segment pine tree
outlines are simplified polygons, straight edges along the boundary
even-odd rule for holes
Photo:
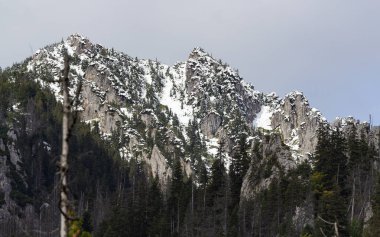
[[[170,192],[169,205],[170,210],[171,222],[172,223],[174,228],[172,231],[178,235],[180,230],[180,217],[182,213],[180,213],[181,207],[180,209],[181,194],[183,190],[183,175],[181,163],[179,158],[178,158],[174,160],[171,182]]]
[[[231,200],[229,206],[229,214],[230,216],[228,236],[236,236],[238,232],[239,221],[238,216],[239,205],[241,188],[242,187],[243,179],[249,167],[249,159],[247,151],[248,147],[246,137],[248,136],[244,133],[241,133],[239,139],[238,144],[235,149],[230,166],[229,172],[230,182],[230,190]]]
[[[352,125],[349,131],[347,142],[349,156],[349,160],[348,167],[351,169],[349,170],[354,170],[360,162],[360,155],[361,155],[358,138],[357,137],[357,131],[356,126]]]
[[[152,185],[151,183],[148,193],[147,208],[147,232],[148,236],[162,236],[163,230],[166,228],[163,224],[164,219],[163,212],[163,202],[159,184],[158,174],[153,180]]]
[[[373,215],[370,220],[368,228],[364,231],[364,237],[376,237],[380,236],[380,188],[380,176],[378,173],[378,176],[374,195],[372,197],[372,205]]]
[[[91,233],[93,230],[93,226],[90,213],[89,211],[85,211],[83,214],[83,218],[82,216],[83,222],[82,227],[83,231],[85,231]]]
[[[318,236],[322,235],[331,236],[335,233],[334,224],[337,226],[340,236],[348,236],[347,229],[347,218],[346,214],[347,206],[347,201],[349,197],[349,193],[346,183],[348,174],[347,171],[347,157],[345,156],[346,146],[342,133],[337,129],[330,134],[326,128],[321,128],[318,132],[318,141],[314,161],[314,173],[312,176],[312,181],[315,198],[315,215],[317,222],[316,229]]]
[[[249,159],[247,151],[248,147],[247,142],[247,137],[244,133],[240,135],[240,136],[238,144],[235,149],[234,155],[233,155],[231,163],[229,172],[231,183],[231,194],[233,199],[233,203],[237,203],[240,198],[240,191],[244,176],[246,173],[249,167]]]
[[[224,164],[224,141],[220,141],[219,145],[217,158],[213,163],[211,167],[211,172],[210,183],[208,189],[209,189],[209,193],[213,199],[218,196],[223,196],[223,191],[221,195],[220,193],[222,188],[226,186],[225,174],[226,172]]]

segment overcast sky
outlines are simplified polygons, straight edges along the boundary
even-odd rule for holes
[[[134,57],[156,59],[167,64],[185,60],[193,47],[200,46],[217,58],[221,59],[239,70],[242,77],[253,84],[259,90],[265,92],[275,91],[281,96],[293,90],[303,91],[313,107],[318,107],[328,119],[332,120],[337,116],[345,116],[352,115],[361,120],[368,120],[369,114],[373,115],[375,124],[380,124],[380,108],[379,104],[380,90],[380,0],[193,0],[189,1],[179,0],[67,0],[63,1],[51,0],[0,0],[0,66],[4,68],[24,59],[43,46],[59,41],[73,33],[79,33],[87,37],[92,41],[124,52]]]

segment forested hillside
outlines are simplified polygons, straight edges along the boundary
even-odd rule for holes
[[[263,94],[242,80],[237,71],[199,48],[193,50],[186,61],[172,66],[162,65],[159,61],[137,59],[93,43],[80,35],[72,35],[67,40],[44,48],[23,62],[0,71],[0,236],[57,236],[59,225],[59,178],[57,165],[61,149],[62,103],[62,91],[59,83],[48,82],[60,77],[64,52],[70,56],[70,94],[78,83],[83,83],[79,105],[72,110],[78,115],[70,141],[69,172],[69,187],[70,213],[80,218],[71,224],[72,229],[80,229],[83,236],[275,236],[380,236],[380,193],[379,158],[380,128],[365,122],[361,123],[353,118],[341,118],[329,123],[318,110],[312,108],[302,92],[291,92],[282,99],[274,94]]]

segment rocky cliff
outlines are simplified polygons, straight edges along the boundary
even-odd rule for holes
[[[51,92],[58,101],[62,100],[61,84],[52,82],[60,78],[65,52],[70,56],[70,94],[74,95],[77,85],[82,84],[81,96],[73,109],[79,113],[80,120],[87,124],[107,142],[116,148],[121,159],[139,165],[143,164],[149,179],[158,177],[161,190],[167,194],[175,163],[179,160],[184,175],[195,182],[197,188],[201,187],[202,171],[206,171],[206,179],[210,175],[213,163],[220,158],[228,173],[236,152],[242,144],[237,144],[243,133],[246,138],[247,153],[250,160],[246,173],[242,174],[239,212],[245,212],[247,206],[253,205],[254,215],[243,214],[245,226],[247,235],[253,235],[261,223],[256,220],[261,217],[262,203],[281,187],[286,199],[291,201],[281,213],[281,218],[294,226],[295,233],[300,233],[306,225],[314,225],[313,218],[314,205],[311,201],[310,176],[318,141],[318,132],[322,127],[330,132],[341,131],[346,139],[354,137],[372,145],[378,154],[380,141],[379,128],[366,123],[361,123],[353,118],[339,118],[330,124],[318,110],[312,107],[303,93],[294,91],[281,98],[274,93],[264,94],[242,79],[237,71],[200,48],[195,48],[184,62],[179,62],[174,65],[166,65],[156,60],[138,59],[94,43],[82,36],[75,34],[62,41],[39,50],[23,64],[21,71],[42,88]],[[20,209],[23,215],[37,215],[32,206],[16,204],[11,194],[15,184],[11,180],[18,179],[18,185],[28,185],[22,163],[24,159],[17,144],[17,132],[11,129],[17,118],[13,122],[3,121],[0,125],[7,128],[0,138],[0,204],[0,218],[15,215],[9,210]],[[30,115],[39,105],[29,101],[26,111],[17,112],[18,102],[13,102],[13,108],[19,116],[26,118],[24,132],[30,135],[36,133],[40,127]],[[357,216],[370,216],[370,200],[364,198],[359,205],[366,206]],[[52,146],[53,142],[44,137],[41,149],[59,149]],[[103,205],[106,201],[97,192],[95,200]],[[373,184],[368,181],[364,193],[371,192]],[[295,194],[293,185],[304,193]],[[125,184],[120,174],[118,182]],[[268,230],[267,235],[279,234]],[[377,169],[378,164],[374,161],[373,166]],[[279,213],[277,222],[281,222]]]
[[[154,148],[146,146],[151,136],[154,141],[158,133],[172,131],[172,136],[169,142],[174,147],[189,141],[185,130],[190,120],[198,123],[200,136],[207,149],[202,158],[208,166],[221,139],[225,142],[224,152],[228,158],[234,144],[231,125],[234,119],[233,115],[236,111],[243,118],[249,130],[260,129],[279,132],[284,143],[289,146],[294,160],[299,161],[306,159],[308,154],[313,153],[316,143],[316,131],[321,123],[326,123],[318,110],[311,108],[303,93],[293,92],[281,99],[274,94],[267,95],[255,90],[253,86],[244,82],[237,72],[225,63],[212,57],[201,48],[195,48],[185,62],[170,66],[151,60],[140,60],[93,43],[79,35],[72,35],[65,41],[39,50],[28,64],[28,71],[36,73],[36,79],[49,88],[60,98],[60,88],[58,83],[53,84],[44,82],[43,75],[58,79],[63,61],[63,50],[67,50],[72,59],[71,66],[71,75],[73,89],[78,82],[84,83],[79,108],[82,120],[99,126],[100,132],[106,137],[119,128],[126,142],[122,146],[121,151],[126,159],[138,153],[141,159],[147,159]],[[132,120],[142,120],[147,130],[139,131]],[[161,167],[158,173],[164,173],[166,168]],[[151,108],[149,119],[145,114]],[[141,147],[149,148],[146,152]],[[167,161],[173,157],[165,157]]]

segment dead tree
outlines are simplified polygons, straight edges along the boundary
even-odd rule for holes
[[[318,214],[318,219],[319,219],[325,223],[333,226],[334,227],[334,231],[335,235],[332,237],[339,237],[340,235],[339,236],[338,223],[336,222],[331,222],[327,221],[320,216]],[[321,234],[325,237],[327,237],[322,228],[320,228]]]
[[[62,149],[61,153],[59,166],[60,180],[60,203],[59,203],[61,215],[60,220],[60,237],[66,237],[68,232],[68,220],[67,216],[68,206],[68,192],[67,179],[68,165],[69,143],[69,119],[71,112],[70,102],[69,95],[69,80],[68,76],[70,67],[69,64],[69,59],[67,53],[65,53],[64,58],[64,67],[62,80],[63,102],[63,108],[62,131]]]
[[[69,79],[69,70],[70,72],[69,57],[67,53],[68,52],[64,52],[64,67],[61,80],[60,78],[63,94],[63,108],[62,131],[62,148],[59,165],[60,183],[60,200],[59,205],[60,213],[60,237],[67,237],[68,232],[69,220],[76,220],[69,215],[69,206],[68,193],[69,191],[67,179],[67,175],[69,166],[68,162],[69,148],[69,141],[72,131],[74,125],[76,121],[77,115],[76,113],[72,114],[72,108],[78,104],[80,94],[82,85],[81,81],[79,79],[75,95],[70,99],[69,88],[70,84]]]

